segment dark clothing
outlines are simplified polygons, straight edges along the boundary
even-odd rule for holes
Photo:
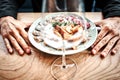
[[[110,17],[119,16],[120,18],[120,0],[108,0],[108,1],[104,7],[103,6],[103,11],[102,11],[105,18]],[[105,1],[106,0],[104,0],[104,1]],[[99,4],[99,6],[100,6],[100,5]]]
[[[98,9],[102,9],[103,17],[105,18],[117,16],[120,16],[120,0],[96,0],[95,8]],[[85,11],[91,11],[91,10],[93,6],[92,3],[93,5],[93,0],[85,0],[85,7],[87,10]],[[88,3],[88,1],[89,1],[89,2]]]
[[[95,7],[98,8],[102,9],[103,16],[104,18],[116,16],[120,16],[120,0],[96,0],[96,2]],[[14,16],[12,17],[16,18],[17,14],[18,11],[20,7],[21,7],[25,0],[0,0],[0,17],[7,16]],[[38,12],[40,12],[42,3],[42,0],[32,0],[33,10],[33,11]],[[87,0],[83,1],[85,2],[85,7],[86,11],[91,11],[91,10],[93,6],[92,3],[93,5],[93,0]]]
[[[0,0],[0,17],[7,16],[13,16],[15,19],[17,16],[17,12],[18,12],[20,7],[24,4],[25,0]],[[32,2],[33,11],[36,12],[40,12],[41,11],[42,1],[43,0],[31,0]]]

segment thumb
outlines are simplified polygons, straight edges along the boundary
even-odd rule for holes
[[[102,26],[103,24],[103,22],[101,21],[95,22],[95,25],[98,26]]]

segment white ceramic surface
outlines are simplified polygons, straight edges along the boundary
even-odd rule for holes
[[[34,32],[32,31],[36,29],[35,28],[38,24],[38,23],[43,21],[43,18],[38,18],[37,20],[33,22],[33,23],[29,29],[28,34],[29,40],[33,46],[37,48],[37,49],[49,54],[57,55],[61,55],[64,53],[60,50],[58,50],[51,47],[49,47],[43,44],[45,43],[41,42],[39,43],[34,40],[32,32]],[[85,50],[89,48],[95,41],[97,37],[97,29],[94,23],[87,19],[87,20],[90,24],[91,27],[88,29],[88,34],[89,40],[82,44],[78,45],[76,50],[66,50],[65,53],[67,55],[74,54]],[[48,18],[52,16],[59,15],[62,13],[53,13],[55,14],[51,13],[53,14],[49,14],[44,18]],[[55,45],[60,45],[58,44],[57,44]]]

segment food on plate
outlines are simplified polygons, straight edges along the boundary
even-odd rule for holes
[[[33,31],[33,36],[35,41],[39,43],[39,42],[43,41],[45,44],[46,45],[53,48],[58,49],[62,49],[63,45],[63,40],[65,44],[65,48],[68,49],[77,49],[77,46],[84,42],[86,42],[88,39],[88,34],[87,29],[91,28],[90,27],[90,24],[88,22],[84,22],[84,19],[81,17],[77,15],[73,14],[58,14],[60,15],[55,15],[46,17],[44,21],[40,22],[39,23],[35,28]]]

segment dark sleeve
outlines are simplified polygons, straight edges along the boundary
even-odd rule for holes
[[[120,0],[106,0],[106,2],[104,6],[102,11],[104,19],[105,18],[111,17],[120,16]]]
[[[11,16],[15,18],[17,17],[17,12],[19,7],[23,4],[24,0],[0,0],[0,18],[6,16]]]
[[[34,13],[35,12],[41,12],[42,8],[42,0],[32,0],[32,5]]]

